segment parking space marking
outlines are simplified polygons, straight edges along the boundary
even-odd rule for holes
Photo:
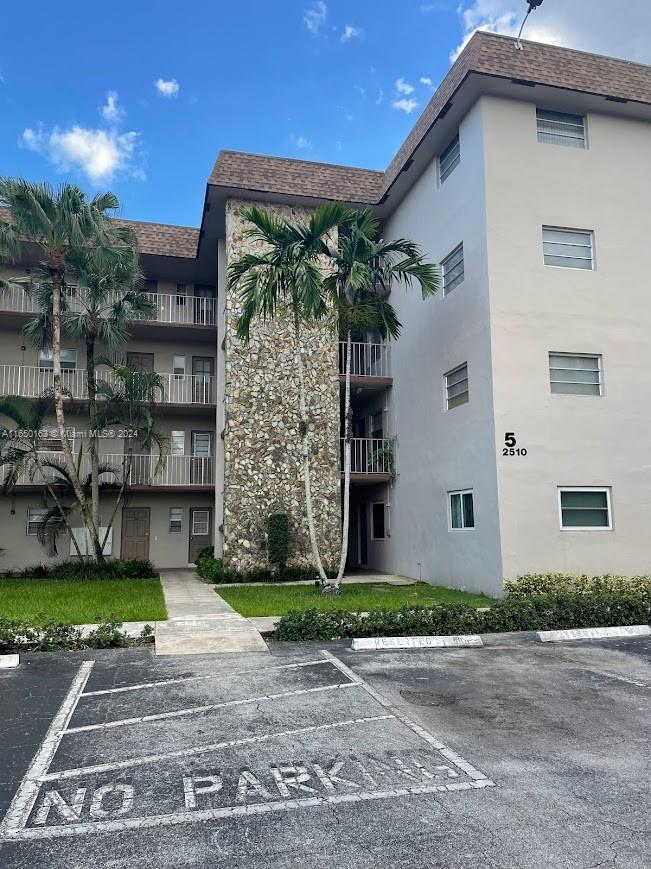
[[[71,769],[46,774],[40,777],[41,782],[67,779],[81,776],[131,768],[148,764],[189,757],[233,747],[258,744],[276,738],[312,733],[379,721],[392,720],[395,716],[388,714],[346,720],[327,724],[317,725],[233,740],[220,742],[204,746],[164,753],[133,758],[115,762]]]
[[[66,735],[133,725],[194,715],[225,708],[271,701],[291,697],[334,690],[359,687],[354,681],[332,685],[314,687],[307,689],[298,689],[291,691],[254,697],[228,701],[167,712],[116,720],[66,729],[63,733]]]
[[[82,663],[61,706],[51,723],[45,737],[32,761],[0,826],[0,840],[24,828],[38,796],[41,776],[46,773],[60,744],[64,732],[73,714],[90,675],[95,662],[87,661]]]
[[[268,672],[317,666],[327,663],[322,659],[305,662],[300,662],[270,667],[259,667],[253,670],[249,669],[230,672],[226,674],[220,673],[215,673],[199,676],[180,677],[112,688],[83,692],[81,698],[109,695],[139,690],[170,686],[176,684],[191,683],[224,678],[225,674],[229,678],[250,674],[259,674]]]

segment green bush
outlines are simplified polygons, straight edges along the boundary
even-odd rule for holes
[[[153,632],[150,626],[145,626],[138,639],[131,638],[123,631],[121,623],[109,622],[98,625],[96,629],[84,636],[80,630],[72,625],[59,623],[50,619],[37,626],[12,620],[0,619],[0,654],[22,652],[73,650],[88,648],[117,648],[137,646],[149,642],[153,639]]]
[[[268,548],[268,560],[274,572],[280,574],[284,572],[286,568],[289,550],[289,520],[286,513],[273,513],[268,517],[267,524]]]
[[[129,579],[152,578],[158,576],[158,572],[149,560],[131,560],[113,559],[100,563],[93,561],[81,561],[72,559],[49,566],[41,564],[31,566],[20,571],[19,577],[30,579],[61,579],[72,580]]]
[[[637,594],[651,598],[651,576],[637,576],[630,578],[623,576],[606,574],[596,576],[554,573],[544,573],[540,574],[526,574],[505,582],[504,589],[509,598],[520,599],[543,594],[574,593],[579,594],[611,593],[624,594]]]
[[[373,612],[366,616],[344,611],[322,613],[315,609],[291,612],[280,620],[274,635],[277,640],[330,640],[353,637],[439,635],[528,631],[639,624],[648,624],[651,614],[651,603],[648,597],[639,594],[603,593],[564,593],[552,595],[539,595],[526,599],[507,599],[496,602],[489,610],[482,611],[460,604],[431,607],[404,607],[398,610]]]
[[[246,571],[235,571],[224,566],[222,559],[214,559],[214,547],[205,547],[198,555],[195,561],[197,571],[202,578],[215,584],[266,583],[276,582],[317,581],[318,577],[317,571],[311,567],[286,566],[282,571],[275,572],[268,568],[262,568]],[[336,571],[332,570],[325,571],[330,578],[336,576]]]

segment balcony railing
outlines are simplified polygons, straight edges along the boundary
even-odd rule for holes
[[[390,369],[390,349],[388,345],[379,343],[353,342],[351,348],[351,376],[360,377],[378,377],[387,378],[391,376]],[[339,373],[343,376],[346,372],[346,342],[339,342]]]
[[[351,474],[363,474],[394,475],[395,471],[395,440],[388,438],[351,438]],[[341,438],[341,470],[344,471],[344,439]]]
[[[127,480],[128,486],[148,486],[159,487],[182,486],[213,486],[215,481],[214,457],[208,456],[174,455],[166,456],[161,459],[157,456],[138,454],[132,456],[130,469]],[[62,478],[53,468],[33,468],[31,474],[25,473],[18,478],[17,485],[42,485],[46,482],[55,482]],[[125,458],[124,454],[102,454],[99,459],[103,463],[107,463],[115,470],[114,474],[107,473],[100,476],[102,481],[118,485],[122,483],[124,469],[123,465]],[[90,473],[90,465],[88,456],[83,456],[80,470],[82,477]],[[63,463],[62,452],[42,452],[41,457],[55,458]]]
[[[192,375],[160,374],[163,384],[163,395],[158,399],[160,403],[209,405],[215,403],[215,392],[214,375]],[[53,373],[51,369],[32,366],[8,365],[0,365],[0,395],[18,395],[34,399],[53,387]],[[88,398],[85,369],[62,370],[62,385],[68,396],[77,399],[83,400]],[[107,379],[107,372],[102,372],[101,367],[98,371],[98,379]]]
[[[141,293],[152,302],[155,310],[150,316],[136,318],[143,321],[185,325],[199,325],[214,326],[215,322],[216,298],[179,294]],[[0,292],[0,310],[22,313],[34,314],[38,312],[36,301],[20,287],[11,286]],[[77,312],[83,310],[84,288],[69,288],[67,295],[67,303],[70,310]]]

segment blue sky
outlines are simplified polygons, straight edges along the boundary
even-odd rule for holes
[[[378,0],[282,0],[273,4],[257,0],[235,2],[115,0],[110,4],[36,1],[6,4],[2,14],[4,31],[16,37],[4,41],[0,64],[0,175],[23,175],[31,180],[76,181],[89,192],[110,188],[122,199],[124,217],[190,225],[199,223],[206,180],[219,150],[225,148],[384,169],[446,71],[458,47],[477,26],[512,34],[526,5],[520,0]],[[595,0],[602,13],[589,16],[590,0],[548,0],[531,21],[528,36],[650,62],[646,36],[651,25],[647,0],[629,0],[624,13],[619,3]],[[19,34],[31,33],[27,48]]]

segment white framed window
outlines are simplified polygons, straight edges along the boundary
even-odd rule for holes
[[[612,530],[611,503],[610,487],[559,487],[559,513],[561,530]]]
[[[585,116],[565,113],[538,108],[536,111],[537,133],[538,142],[545,144],[555,144],[578,149],[586,149]]]
[[[172,456],[181,456],[185,455],[185,431],[172,431],[170,439],[170,450]]]
[[[384,540],[386,537],[385,502],[376,502],[371,504],[371,522],[372,540]]]
[[[543,226],[543,245],[544,265],[587,270],[594,270],[594,239],[592,231]]]
[[[45,508],[29,508],[27,512],[26,533],[29,536],[36,536],[40,522],[41,522],[49,511]]]
[[[208,535],[210,526],[209,515],[209,511],[205,510],[192,510],[192,533],[194,536],[201,535]]]
[[[183,524],[183,508],[170,508],[169,515],[169,533],[177,533],[182,532]]]
[[[185,375],[186,371],[186,357],[179,355],[173,355],[173,374],[177,379]]]
[[[460,144],[459,135],[457,134],[440,155],[439,160],[439,171],[440,183],[443,183],[460,163]]]
[[[444,296],[448,294],[464,280],[464,254],[463,243],[461,243],[447,256],[441,262],[441,269],[443,289]]]
[[[564,394],[599,396],[603,394],[602,370],[602,359],[601,355],[556,353],[549,353],[549,359],[551,393]]]
[[[449,530],[453,531],[470,530],[474,529],[475,525],[474,516],[474,510],[473,491],[469,489],[454,491],[448,493],[449,513]]]
[[[467,362],[449,371],[444,375],[446,400],[446,409],[449,410],[454,408],[469,401],[469,392],[468,369]]]
[[[77,366],[77,349],[61,349],[61,367],[62,371],[69,371],[76,370]],[[53,370],[53,351],[50,349],[39,351],[39,368],[42,370]]]

